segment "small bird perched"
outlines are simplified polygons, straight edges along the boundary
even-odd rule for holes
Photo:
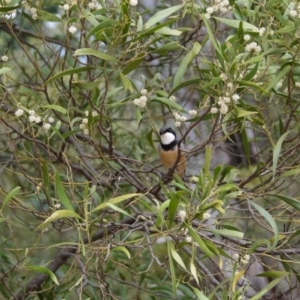
[[[173,129],[167,126],[165,126],[160,129],[160,146],[159,144],[158,150],[163,166],[167,169],[168,169],[172,168],[175,164],[177,160],[178,154],[178,141],[176,137],[176,134]],[[177,174],[182,178],[184,175],[186,167],[186,158],[185,156],[181,151],[180,158],[176,167],[175,172]]]

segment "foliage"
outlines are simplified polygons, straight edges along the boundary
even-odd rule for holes
[[[0,18],[2,60],[0,64],[1,128],[0,226],[2,231],[0,254],[0,291],[4,299],[21,299],[38,297],[42,299],[62,299],[76,296],[80,299],[263,299],[295,299],[299,294],[299,194],[299,75],[299,39],[300,5],[286,0],[274,0],[263,3],[248,0],[207,2],[187,1],[180,3],[161,1],[151,10],[149,0],[136,6],[133,0],[60,2],[54,0],[25,2],[1,1]],[[158,128],[167,123],[178,127],[179,145],[185,142],[188,167],[185,182],[175,174],[173,169],[166,171],[161,168],[156,148],[159,142]]]

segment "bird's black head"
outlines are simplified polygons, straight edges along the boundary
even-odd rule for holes
[[[159,130],[161,136],[167,133],[173,134],[175,137],[176,139],[176,134],[174,130],[170,127],[169,126],[165,126],[161,128],[160,131]]]
[[[165,126],[160,129],[160,138],[162,146],[167,146],[169,145],[173,147],[173,146],[177,144],[176,134],[174,130],[171,127]]]

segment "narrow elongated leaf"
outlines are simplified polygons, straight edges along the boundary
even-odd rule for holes
[[[290,65],[286,65],[277,75],[275,78],[273,78],[266,88],[265,91],[268,92],[284,77],[292,68],[292,66]]]
[[[198,284],[199,284],[199,279],[197,275],[197,269],[194,263],[191,261],[190,266],[190,270],[192,275]]]
[[[74,55],[76,56],[80,56],[84,55],[88,56],[89,55],[94,56],[103,60],[112,61],[117,62],[118,60],[114,57],[104,53],[98,50],[90,48],[83,48],[75,51]]]
[[[188,230],[190,235],[194,241],[195,242],[199,245],[199,247],[208,257],[212,257],[213,255],[213,254],[208,248],[205,243],[201,238],[195,231],[193,228],[188,225]]]
[[[289,132],[284,133],[279,139],[276,144],[273,151],[273,164],[272,168],[273,172],[273,177],[275,176],[278,163],[279,156],[281,151],[282,144],[287,135],[292,131],[287,131]]]
[[[38,19],[45,21],[56,22],[61,22],[62,20],[62,19],[53,14],[50,13],[46,11],[38,10],[37,9]]]
[[[9,6],[4,7],[0,7],[0,12],[6,12],[13,11],[22,6],[23,5],[16,5],[18,6],[7,7]]]
[[[274,278],[277,277],[281,277],[281,278],[285,276],[289,275],[289,273],[281,271],[268,271],[261,273],[254,276],[265,277],[270,277]]]
[[[277,30],[276,31],[277,34],[288,33],[292,32],[294,30],[295,26],[294,22],[289,22],[287,25]]]
[[[133,88],[131,83],[129,79],[120,71],[119,70],[119,75],[124,86],[126,90],[128,89],[132,94],[133,92]]]
[[[11,70],[11,68],[5,67],[4,67],[0,69],[0,75],[4,74]]]
[[[61,202],[68,210],[73,211],[74,211],[73,207],[70,200],[67,195],[64,189],[60,179],[60,175],[57,173],[56,172],[55,179],[55,183],[57,195]]]
[[[182,259],[179,255],[175,249],[173,244],[169,242],[168,241],[169,245],[171,254],[173,258],[183,269],[187,271],[186,267]]]
[[[171,199],[168,212],[169,222],[170,226],[171,226],[174,220],[174,218],[179,202],[178,196],[175,194],[173,194]]]
[[[189,287],[192,288],[192,289],[197,297],[198,297],[199,300],[209,300],[209,298],[208,298],[198,289],[192,286]]]
[[[109,200],[108,201],[101,204],[96,207],[92,212],[103,209],[109,205],[107,204],[116,204],[126,200],[130,198],[131,198],[143,195],[139,193],[131,193],[133,194],[128,194],[116,197]]]
[[[114,210],[119,212],[128,216],[132,216],[124,210],[111,203],[107,203],[107,207],[108,206]]]
[[[255,203],[251,201],[250,200],[250,204],[264,217],[271,226],[274,233],[274,242],[272,246],[271,246],[269,250],[273,250],[277,245],[279,238],[279,234],[278,229],[276,223],[271,215],[262,207]]]
[[[163,27],[155,31],[156,34],[168,35],[173,36],[178,36],[182,34],[182,32],[178,30],[172,29],[168,27]]]
[[[84,72],[96,69],[95,67],[78,67],[80,68],[76,68],[63,71],[55,75],[47,80],[44,84],[44,86],[53,81],[64,76],[71,75],[78,73]]]
[[[144,28],[147,29],[159,22],[176,12],[182,8],[183,8],[183,5],[176,5],[178,6],[173,6],[169,8],[162,10],[161,10],[155,14],[151,17],[149,19],[144,25]]]
[[[175,297],[177,288],[176,283],[176,274],[172,257],[171,250],[171,245],[170,247],[171,243],[169,241],[167,244],[168,251],[169,263],[171,275],[172,285],[173,294]]]
[[[209,22],[203,13],[201,16],[205,24],[206,28],[209,38],[210,41],[213,45],[215,49],[219,54],[222,58],[224,58],[222,52],[219,47],[215,38],[215,36],[212,31],[210,27],[210,23]]]
[[[237,272],[234,277],[232,283],[232,291],[233,293],[236,289],[236,285],[241,277],[244,275],[245,271],[246,270],[242,270],[238,272]]]
[[[300,211],[300,202],[299,200],[288,197],[282,195],[276,194],[271,194],[271,195],[276,197],[285,202],[296,209]]]
[[[122,71],[123,74],[125,75],[129,74],[132,70],[136,69],[143,60],[146,55],[146,53],[142,52],[138,54],[137,57],[135,57],[127,63],[127,64]]]
[[[64,114],[68,113],[67,112],[67,111],[64,107],[57,105],[50,104],[48,105],[42,105],[41,108],[46,108],[50,109],[55,110]]]
[[[265,294],[275,286],[283,279],[281,278],[277,278],[275,279],[267,285],[257,294],[253,297],[248,300],[259,300],[263,298],[261,297]]]
[[[50,189],[49,176],[48,170],[47,168],[47,164],[44,162],[42,162],[42,170],[43,174],[42,178],[43,180],[43,187],[46,195],[49,201],[50,201],[51,197]]]
[[[240,239],[243,239],[244,235],[242,232],[237,231],[233,230],[221,229],[211,229],[211,233],[212,232],[215,234],[226,236],[232,237]]]
[[[159,102],[166,105],[179,111],[182,111],[183,109],[180,105],[175,102],[170,100],[167,98],[160,97],[156,97],[151,101],[155,102]]]
[[[130,251],[129,253],[128,249],[122,246],[116,246],[118,247],[113,247],[115,248],[111,249],[111,252],[117,252],[119,251],[125,253],[129,260],[131,258]]]
[[[171,90],[170,94],[168,95],[170,96],[176,92],[177,91],[186,86],[192,85],[193,84],[197,84],[201,82],[201,78],[200,77],[196,77],[191,79],[186,80],[183,82],[179,84]]]
[[[35,272],[47,274],[52,280],[55,284],[59,285],[56,275],[50,270],[47,268],[42,266],[32,265],[30,266],[26,266],[24,267],[25,269],[35,271]]]
[[[165,201],[159,206],[158,210],[156,224],[155,222],[156,227],[160,226],[160,225],[164,220],[163,212],[168,208],[171,200],[167,200]]]
[[[158,48],[156,48],[153,52],[161,54],[165,54],[171,51],[176,50],[181,46],[176,42],[171,42],[169,43],[168,43]]]
[[[222,23],[227,25],[233,28],[234,28],[238,29],[241,23],[242,24],[243,30],[246,31],[254,32],[259,33],[259,28],[247,22],[239,20],[230,19],[222,18],[214,16],[213,18],[221,22]]]
[[[58,219],[69,218],[75,218],[84,220],[78,215],[78,214],[73,211],[69,210],[57,210],[41,224],[35,229],[38,230],[39,230],[43,228],[48,224]]]
[[[96,34],[100,31],[107,29],[111,29],[113,25],[119,24],[119,22],[113,19],[108,19],[103,21],[92,29],[88,34],[86,38],[87,39],[92,35]]]
[[[234,110],[235,112],[237,117],[239,117],[239,118],[254,114],[256,114],[259,112],[251,111],[247,111],[240,108],[236,106],[235,105]]]
[[[197,42],[196,42],[193,47],[191,51],[183,58],[179,66],[175,75],[173,85],[173,89],[176,88],[177,85],[181,83],[183,77],[188,67],[193,60],[199,53],[201,49],[201,45]]]
[[[18,187],[16,187],[9,192],[6,196],[3,201],[1,210],[3,210],[6,205],[10,200],[11,199],[17,194],[20,189],[19,185]]]

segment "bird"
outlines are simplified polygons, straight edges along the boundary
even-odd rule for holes
[[[159,134],[160,132],[160,143],[158,147],[158,152],[164,168],[169,169],[173,167],[174,167],[178,157],[178,142],[177,137],[175,132],[171,127],[165,126],[160,129]],[[183,179],[184,175],[186,167],[186,159],[185,155],[181,151],[179,160],[175,170],[175,174],[178,174]]]

